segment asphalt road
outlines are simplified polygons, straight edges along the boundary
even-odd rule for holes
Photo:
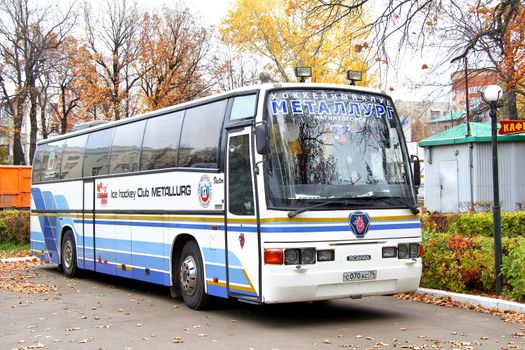
[[[34,268],[36,275],[31,281],[57,285],[58,291],[42,295],[28,295],[0,289],[0,349],[33,349],[37,348],[58,349],[241,349],[426,349],[525,349],[524,326],[502,322],[498,317],[463,309],[449,308],[402,300],[391,297],[372,297],[359,300],[339,300],[330,302],[256,306],[235,302],[220,302],[211,310],[199,312],[188,309],[179,299],[171,299],[167,288],[90,273],[79,279],[67,279],[53,265]]]

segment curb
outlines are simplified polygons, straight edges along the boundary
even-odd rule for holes
[[[24,257],[8,258],[0,259],[0,262],[8,263],[9,262],[14,262],[27,261],[31,261],[36,258],[32,256],[26,256],[28,257]]]
[[[466,294],[455,293],[446,291],[431,289],[423,288],[419,288],[417,292],[419,294],[427,294],[432,295],[438,297],[442,297],[449,298],[453,301],[469,304],[475,306],[479,306],[488,309],[496,309],[503,312],[508,311],[519,313],[525,313],[525,304],[493,298],[486,297]]]

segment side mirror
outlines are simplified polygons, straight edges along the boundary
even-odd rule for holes
[[[269,148],[268,131],[266,122],[258,123],[255,127],[256,145],[257,153],[262,154],[260,155],[265,155],[269,153]]]
[[[413,164],[413,168],[414,184],[417,188],[418,187],[421,185],[421,174],[420,161],[418,157],[414,155],[411,156],[411,161]]]

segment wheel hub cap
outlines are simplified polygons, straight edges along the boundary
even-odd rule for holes
[[[197,268],[195,260],[192,256],[187,256],[181,264],[180,269],[180,281],[182,289],[186,292],[187,295],[191,296],[195,293],[197,285]]]
[[[72,266],[73,258],[73,252],[72,245],[70,240],[66,240],[65,244],[64,245],[64,252],[63,250],[64,258],[64,264],[66,268],[70,268]]]

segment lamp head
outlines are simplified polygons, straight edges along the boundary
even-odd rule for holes
[[[497,85],[491,85],[486,87],[483,93],[484,100],[488,103],[493,103],[497,102],[501,100],[503,96],[503,91],[501,87]]]
[[[305,79],[312,76],[312,71],[311,67],[295,67],[295,73],[296,77],[300,79],[300,82],[305,82]]]

